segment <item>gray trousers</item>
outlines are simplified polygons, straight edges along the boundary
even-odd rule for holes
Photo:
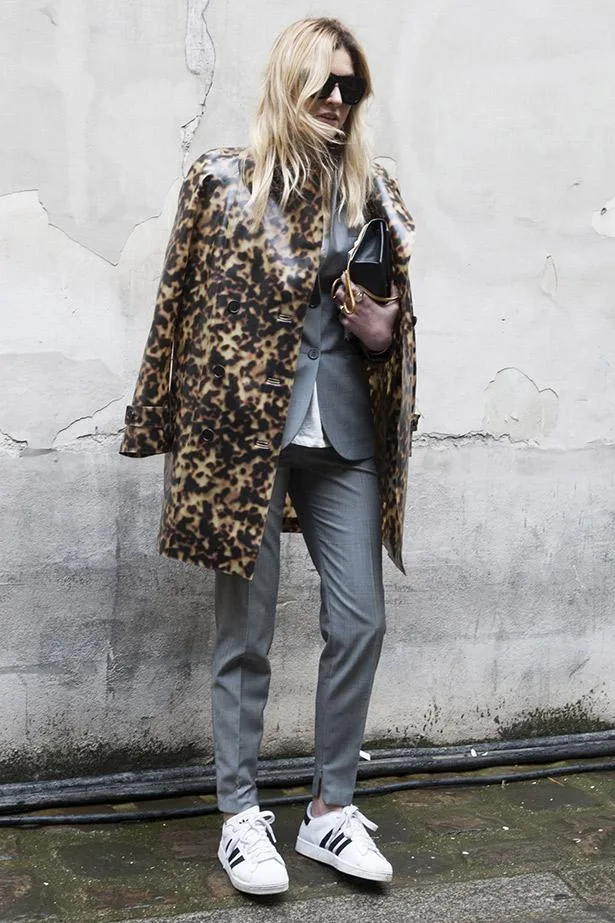
[[[285,494],[289,491],[302,528],[307,547],[321,582],[320,630],[325,643],[320,657],[316,702],[314,795],[321,794],[326,803],[345,805],[352,801],[368,706],[385,630],[379,500],[374,459],[347,461],[330,448],[320,449],[291,445],[282,451],[262,544],[252,580],[216,572],[215,599],[217,638],[213,667],[212,701],[218,807],[224,813],[237,813],[259,803],[254,779],[263,731],[263,715],[269,691],[270,669],[268,655],[273,638],[279,579],[280,539]]]

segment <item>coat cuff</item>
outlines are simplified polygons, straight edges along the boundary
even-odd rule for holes
[[[373,364],[377,364],[386,362],[390,358],[394,351],[394,341],[392,341],[390,345],[384,350],[380,352],[370,352],[366,347],[362,346],[363,351],[368,361]]]
[[[119,452],[123,455],[131,457],[145,457],[157,454],[164,454],[172,449],[172,430],[170,408],[166,406],[129,405],[126,409],[125,416],[125,429]]]

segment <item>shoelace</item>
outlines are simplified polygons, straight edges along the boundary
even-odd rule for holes
[[[242,821],[232,833],[232,837],[236,844],[241,846],[245,856],[256,862],[260,862],[278,856],[274,844],[276,840],[272,827],[275,816],[272,811],[263,811]]]
[[[342,833],[351,838],[355,842],[359,841],[357,845],[369,850],[379,853],[378,848],[365,828],[375,832],[379,826],[364,816],[355,805],[344,806],[341,812],[342,816],[334,831],[335,835]]]

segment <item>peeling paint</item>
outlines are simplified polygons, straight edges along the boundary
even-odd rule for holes
[[[612,132],[604,77],[612,65],[613,37],[607,0],[589,0],[586,17],[560,15],[556,0],[526,8],[480,0],[467,6],[438,0],[430,4],[398,5],[393,28],[374,18],[368,40],[378,83],[370,120],[385,166],[397,177],[421,232],[412,268],[421,332],[419,355],[425,433],[417,434],[407,546],[408,580],[385,564],[392,636],[372,705],[370,736],[411,735],[429,719],[435,691],[440,709],[433,738],[473,735],[526,718],[536,727],[534,708],[572,703],[609,671],[613,644],[612,489],[614,363],[610,359],[613,203],[603,204],[610,183]],[[0,675],[2,754],[21,772],[100,769],[101,754],[110,766],[167,760],[166,747],[210,754],[210,725],[199,704],[207,687],[212,635],[211,576],[155,556],[162,455],[135,463],[117,456],[124,390],[132,388],[146,337],[183,164],[209,147],[244,143],[265,55],[279,26],[306,13],[298,2],[235,6],[220,0],[44,1],[32,4],[0,3],[0,41],[15,77],[0,89],[8,147],[0,165],[0,191],[37,190],[0,198],[0,308],[3,331],[0,360],[2,485],[0,600],[5,617],[2,665],[84,661],[97,667],[75,690],[32,676]],[[268,751],[310,747],[310,727],[298,717],[288,729],[289,702],[298,716],[308,714],[320,642],[301,615],[307,603],[318,605],[317,579],[299,536],[285,536],[283,606],[273,672]],[[105,695],[105,657],[111,654],[115,702]],[[602,708],[584,710],[600,716],[615,699],[615,686],[609,682]],[[360,5],[341,4],[338,12],[356,22]],[[561,405],[557,440],[541,442],[558,414]],[[100,616],[119,620],[97,633],[92,626]],[[408,697],[407,665],[411,664],[416,694]],[[163,650],[170,659],[152,663],[152,652]],[[192,676],[180,702],[176,690]]]
[[[93,412],[92,414],[81,417],[73,421],[58,431],[53,440],[52,445],[53,449],[72,441],[76,438],[82,438],[88,436],[98,437],[106,434],[105,432],[99,433],[99,423],[100,423],[105,411],[119,403],[123,404],[123,397],[119,397],[107,402],[104,406]]]
[[[508,445],[512,444],[509,434],[503,434],[497,435],[482,431],[473,431],[462,434],[450,434],[435,432],[421,433],[414,437],[413,444],[437,446],[444,444],[459,446],[464,446],[479,443],[503,443]]]
[[[44,0],[39,4],[2,3],[0,15],[0,46],[11,76],[0,89],[4,136],[11,139],[0,160],[0,193],[37,188],[55,227],[115,264],[124,243],[136,223],[154,214],[178,169],[178,128],[189,120],[200,94],[195,76],[185,68],[185,0],[152,0],[148,3],[114,0],[101,4],[70,0]]]
[[[78,436],[71,441],[50,450],[56,453],[61,454],[79,455],[80,454],[90,454],[94,451],[108,446],[114,454],[118,452],[121,439],[124,430],[123,426],[113,431],[103,432],[97,432]]]
[[[592,225],[595,231],[602,236],[615,237],[615,198],[608,200],[605,204],[599,211],[595,211],[592,216]]]
[[[188,12],[185,44],[186,52],[186,61],[188,69],[199,78],[201,85],[202,100],[197,113],[190,121],[181,126],[181,145],[184,156],[184,170],[188,165],[191,145],[205,111],[209,95],[213,86],[214,75],[216,62],[216,48],[208,26],[207,17],[213,0],[188,0]]]
[[[486,431],[498,436],[508,434],[512,441],[535,440],[552,432],[557,424],[559,405],[559,398],[556,392],[549,388],[541,390],[524,372],[514,368],[499,370],[487,387],[485,393],[485,410],[483,422]]]
[[[26,440],[17,439],[9,434],[2,431],[0,431],[0,455],[18,456],[29,446]]]
[[[47,220],[48,227],[60,233],[69,241],[98,259],[102,260],[112,267],[117,267],[118,263],[109,258],[102,253],[98,253],[95,249],[79,240],[76,236],[72,236],[63,228],[59,224],[55,224],[52,219],[47,208],[41,198],[39,189],[34,190],[21,190],[14,194],[18,195],[22,192],[31,192],[35,194],[37,198],[39,206]]]
[[[545,263],[541,280],[541,288],[543,292],[554,299],[557,294],[559,283],[557,269],[554,258],[550,254],[545,257]]]
[[[16,440],[27,442],[30,449],[51,449],[56,443],[61,444],[70,436],[80,435],[91,430],[103,416],[110,428],[117,429],[118,404],[124,393],[123,382],[99,360],[73,360],[59,353],[0,354],[0,391],[7,401],[0,409],[0,423],[3,432],[11,432]],[[83,421],[82,431],[74,429],[79,420]],[[99,409],[89,411],[92,406]]]

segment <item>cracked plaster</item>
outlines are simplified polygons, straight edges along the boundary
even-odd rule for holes
[[[508,435],[513,442],[535,440],[552,432],[557,423],[559,404],[558,395],[551,389],[541,389],[526,375],[516,368],[507,368],[499,371],[486,389],[484,422],[485,430],[495,436]]]
[[[0,430],[9,433],[16,442],[26,442],[30,449],[45,449],[53,447],[57,438],[62,445],[71,429],[77,435],[92,431],[88,426],[95,426],[94,417],[101,414],[113,403],[120,400],[123,394],[123,381],[97,359],[72,360],[59,353],[34,353],[20,355],[0,354],[0,389],[5,401],[0,411]],[[84,407],[91,411],[84,420]],[[110,394],[115,396],[109,401]]]
[[[570,671],[582,658],[591,661],[574,681],[579,694],[608,675],[611,600],[612,494],[613,389],[612,240],[593,232],[589,218],[610,182],[615,140],[606,92],[614,47],[611,3],[588,0],[581,11],[517,0],[503,8],[481,0],[468,6],[445,0],[396,5],[395,15],[374,20],[372,2],[337,2],[333,10],[364,38],[379,93],[370,117],[378,150],[387,152],[420,228],[412,266],[419,326],[420,408],[424,413],[409,498],[407,561],[410,582],[385,564],[392,634],[371,719],[378,733],[400,721],[414,726],[437,696],[441,731],[453,736],[486,731],[486,722],[468,718],[476,701],[497,700],[513,713],[520,696],[529,704],[570,700]],[[3,660],[12,663],[86,663],[64,691],[42,674],[2,680],[3,742],[20,751],[33,740],[57,749],[58,726],[69,740],[96,734],[112,745],[139,745],[153,726],[163,742],[196,741],[202,752],[210,742],[199,707],[206,685],[207,638],[194,648],[195,631],[209,625],[202,573],[154,556],[160,489],[160,459],[127,462],[114,451],[123,390],[133,387],[175,203],[180,162],[219,144],[245,144],[265,54],[280,27],[306,13],[302,3],[242,4],[232,0],[83,3],[65,0],[43,7],[21,0],[5,0],[0,8],[0,54],[8,70],[5,134],[15,151],[0,153],[0,176],[9,195],[0,200],[0,311],[3,331],[0,375],[7,388],[19,388],[24,411],[0,422],[2,549],[10,579]],[[308,714],[318,645],[295,636],[309,594],[318,594],[298,539],[285,538],[285,585],[269,727],[288,720],[290,676],[301,691],[291,702],[297,715]],[[125,692],[108,711],[106,654],[123,655]],[[208,82],[207,35],[215,37],[216,80]],[[407,697],[408,663],[413,663],[417,695]],[[550,435],[553,400],[560,404],[560,424]],[[297,721],[296,739],[309,742],[310,728]],[[148,661],[148,651],[171,651],[169,660]],[[563,452],[591,441],[602,445]],[[181,646],[196,653],[178,660]],[[534,383],[549,382],[553,397]],[[486,404],[489,429],[480,429]],[[280,744],[275,730],[265,746]],[[556,452],[545,445],[557,434]]]
[[[107,434],[116,435],[122,426],[125,400],[131,391],[149,323],[162,260],[176,204],[178,182],[167,194],[161,216],[138,224],[127,241],[117,268],[52,226],[34,191],[0,197],[0,278],[0,321],[4,327],[0,353],[0,380],[7,398],[0,409],[0,428],[31,449],[68,447],[73,441],[92,434],[98,442]],[[15,445],[0,438],[0,454],[15,454]]]
[[[362,0],[334,10],[361,34],[373,69],[377,94],[369,119],[381,158],[395,169],[419,228],[413,261],[415,298],[420,321],[421,405],[425,429],[471,433],[481,428],[484,383],[496,367],[536,368],[542,380],[552,381],[567,409],[551,438],[563,445],[614,438],[612,413],[595,395],[609,394],[615,384],[613,365],[593,344],[609,342],[612,322],[607,300],[615,279],[610,241],[590,237],[589,217],[600,199],[615,147],[615,134],[604,131],[604,73],[615,49],[603,0],[589,0],[586,17],[559,16],[556,0],[547,0],[540,14],[519,0],[499,14],[484,0],[463,11],[451,0],[400,8],[396,17],[373,24],[372,5]],[[157,212],[184,153],[184,167],[206,148],[246,142],[258,90],[258,78],[275,33],[306,10],[297,0],[270,8],[266,17],[258,4],[237,8],[222,0],[176,0],[126,6],[118,0],[97,8],[65,0],[41,8],[8,0],[0,11],[0,40],[17,93],[7,107],[15,154],[0,153],[0,176],[12,186],[38,188],[52,223],[63,227],[74,242],[119,263],[119,305],[116,277],[96,267],[89,289],[86,273],[67,271],[69,282],[80,274],[90,319],[76,336],[77,321],[56,310],[66,291],[54,273],[34,291],[27,282],[13,303],[23,305],[2,349],[11,352],[34,349],[26,326],[39,322],[45,302],[52,303],[56,324],[38,335],[37,348],[75,355],[86,343],[113,372],[124,375],[128,392],[141,354],[169,222],[146,217]],[[115,211],[91,211],[90,191],[96,196],[122,195],[123,217],[132,216],[119,234]],[[112,241],[113,252],[80,232],[82,219]],[[36,250],[40,232],[26,230],[23,243]],[[467,30],[479,44],[480,54],[467,55]],[[126,263],[140,241],[143,266]],[[45,265],[28,269],[28,278],[46,275]],[[52,186],[63,203],[59,210],[48,194]],[[134,203],[149,201],[137,221]],[[30,93],[27,124],[20,117]],[[66,332],[75,330],[75,343],[66,345]],[[14,47],[26,48],[18,60],[11,52]],[[583,141],[571,144],[573,129]],[[54,111],[58,98],[66,112]],[[541,100],[531,89],[541,85]],[[42,158],[40,136],[47,140]]]
[[[109,0],[105,3],[84,3],[80,0],[58,0],[47,6],[20,0],[4,0],[0,7],[0,52],[4,78],[0,84],[0,108],[3,113],[3,134],[12,144],[0,146],[0,194],[36,188],[52,222],[76,241],[116,263],[127,236],[138,222],[157,214],[171,181],[181,168],[181,128],[194,116],[198,103],[198,82],[186,66],[185,52],[186,0],[152,0],[148,3]]]
[[[189,166],[192,159],[190,152],[192,143],[204,113],[213,82],[216,65],[216,49],[208,24],[208,16],[213,0],[187,0],[188,5],[186,35],[186,63],[189,71],[199,78],[201,101],[198,113],[189,122],[182,126],[182,149],[184,153],[184,171]]]

